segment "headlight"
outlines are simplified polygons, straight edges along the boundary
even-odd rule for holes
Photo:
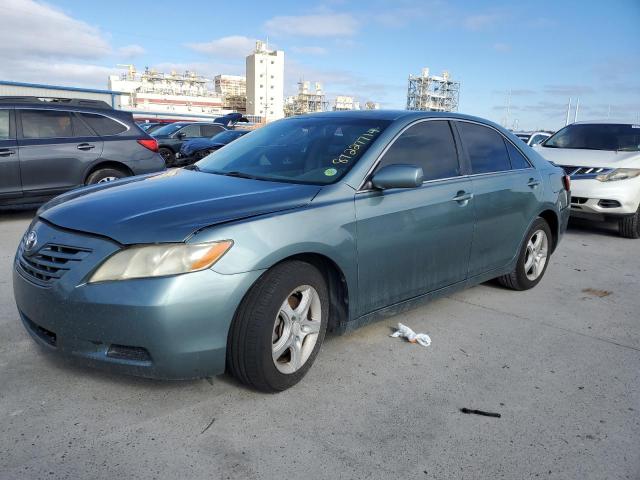
[[[231,240],[217,242],[194,244],[167,244],[136,246],[122,250],[106,260],[94,273],[90,278],[89,283],[111,280],[123,280],[136,278],[155,277],[180,274],[202,270],[210,267],[218,261],[234,244]]]
[[[631,169],[619,168],[621,169],[616,169],[606,174],[597,175],[596,179],[602,182],[623,180],[626,179],[634,178],[640,175],[640,169]]]

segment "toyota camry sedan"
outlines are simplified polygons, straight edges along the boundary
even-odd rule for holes
[[[58,197],[42,207],[25,234],[15,257],[13,280],[16,304],[25,329],[42,348],[75,358],[78,362],[128,374],[167,379],[207,377],[228,371],[244,383],[264,391],[281,391],[299,382],[314,362],[327,331],[341,332],[493,278],[513,290],[528,290],[541,281],[568,222],[570,183],[563,170],[551,164],[503,128],[482,119],[458,114],[398,111],[363,111],[313,114],[277,121],[246,135],[189,167],[82,188]]]

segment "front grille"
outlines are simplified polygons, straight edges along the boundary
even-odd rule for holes
[[[18,254],[19,264],[23,273],[32,280],[42,284],[50,284],[59,279],[76,264],[84,259],[92,251],[82,248],[52,244],[47,244],[32,255],[25,251],[23,245],[20,246],[20,250]]]
[[[577,179],[591,179],[595,178],[599,175],[603,175],[609,173],[614,170],[610,168],[598,167],[589,167],[569,166],[561,165],[561,168],[563,168],[566,174],[572,178]]]

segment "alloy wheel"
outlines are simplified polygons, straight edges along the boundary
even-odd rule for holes
[[[546,232],[540,229],[535,231],[528,240],[525,255],[524,271],[528,280],[535,281],[542,273],[546,264],[548,256],[548,247],[549,249],[548,238]]]
[[[317,342],[321,326],[322,315],[320,298],[314,287],[307,285],[302,285],[293,290],[283,302],[276,317],[272,334],[272,355],[275,366],[281,373],[291,374],[302,368],[312,353]]]

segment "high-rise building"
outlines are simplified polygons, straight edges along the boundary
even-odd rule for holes
[[[255,51],[246,58],[246,110],[248,115],[260,116],[268,122],[284,117],[284,51],[270,51],[264,42],[257,41]]]

